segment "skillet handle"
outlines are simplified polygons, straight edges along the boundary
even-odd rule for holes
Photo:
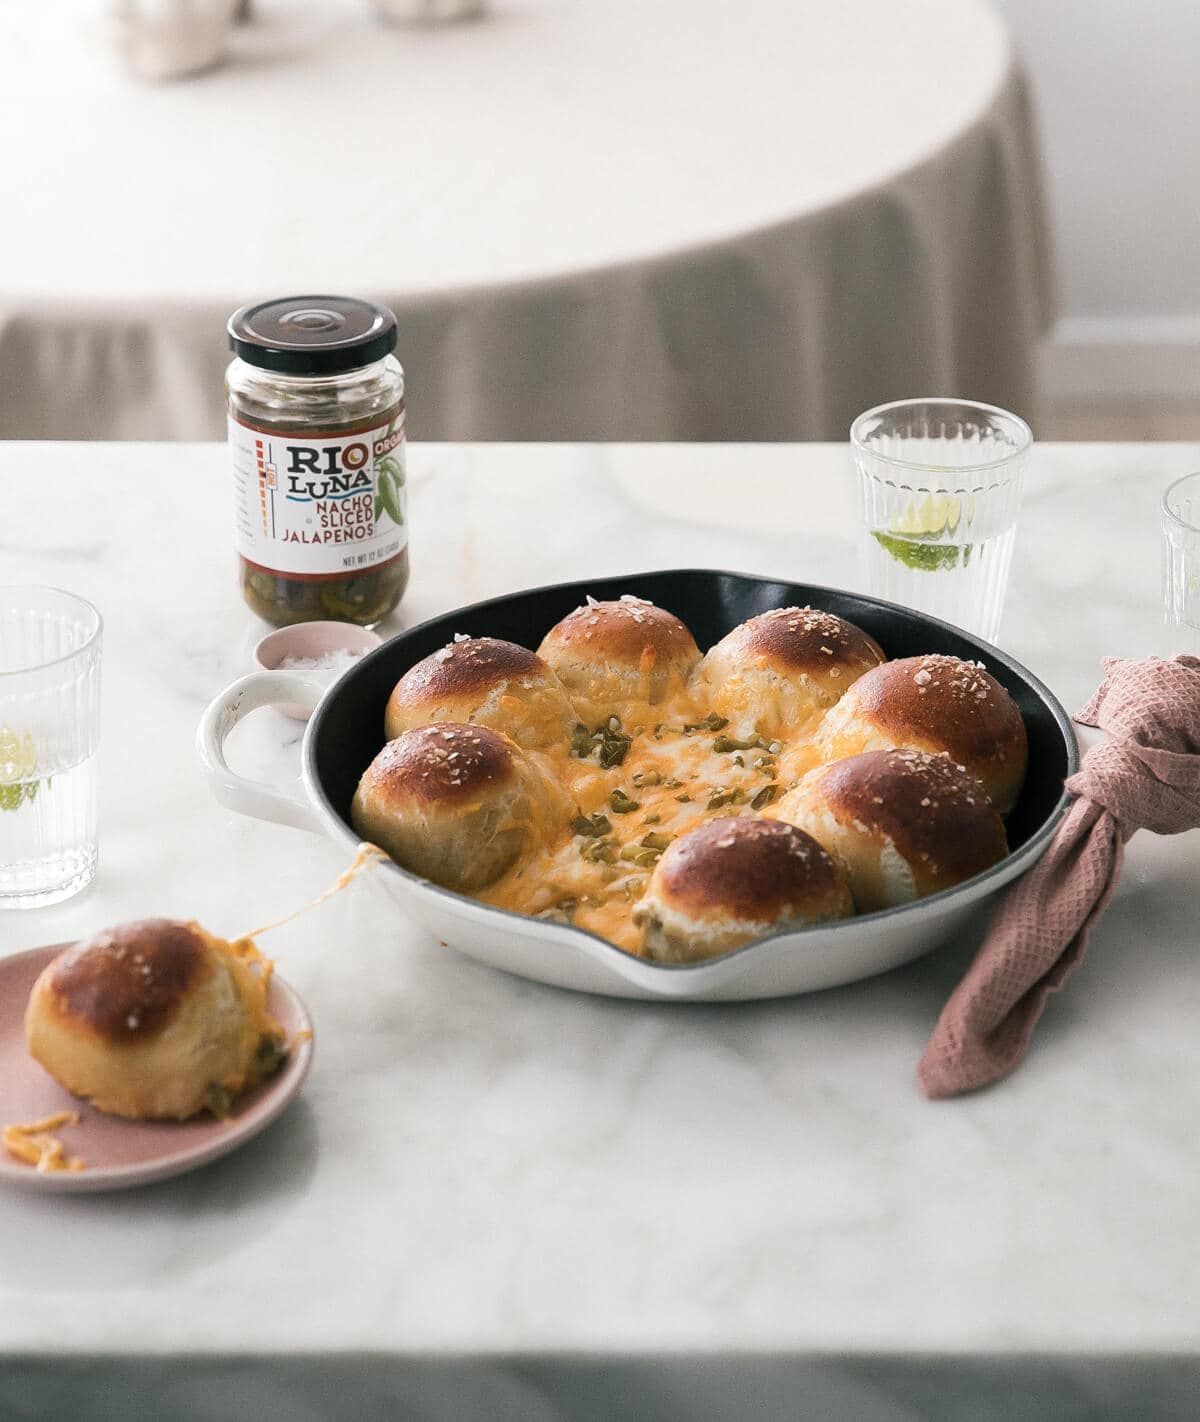
[[[227,807],[245,815],[315,832],[321,827],[316,813],[300,786],[275,786],[251,780],[233,771],[225,759],[224,744],[231,731],[248,712],[261,707],[286,705],[313,711],[323,696],[330,682],[302,671],[256,671],[233,683],[211,702],[202,715],[197,732],[197,750],[209,787],[216,799]]]

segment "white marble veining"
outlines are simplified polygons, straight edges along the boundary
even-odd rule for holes
[[[1013,1385],[1019,1361],[1042,1354],[1048,1397],[1082,1357],[1108,1355],[1086,1384],[1102,1402],[1141,1378],[1171,1416],[1180,1373],[1200,1359],[1195,1123],[1200,1109],[1200,987],[1195,934],[1200,835],[1133,841],[1126,877],[1079,973],[1049,1006],[1025,1066],[1005,1084],[966,1100],[929,1105],[916,1090],[914,1067],[941,1004],[969,958],[969,942],[852,988],[785,1001],[724,1007],[662,1006],[580,997],[498,975],[440,947],[407,922],[371,878],[263,942],[311,1008],[317,1031],[314,1071],[300,1101],[259,1141],[197,1174],[129,1195],[62,1199],[6,1191],[0,1201],[0,1417],[78,1380],[74,1417],[115,1417],[86,1379],[160,1378],[149,1359],[211,1360],[215,1402],[227,1372],[292,1399],[289,1417],[332,1416],[295,1381],[320,1359],[343,1399],[421,1388],[455,1356],[462,1416],[585,1416],[551,1403],[553,1370],[581,1354],[626,1362],[614,1374],[635,1395],[640,1357],[672,1354],[676,1371],[723,1353],[763,1398],[840,1397],[821,1415],[930,1417],[920,1370],[949,1358]],[[0,445],[0,581],[57,583],[93,599],[106,617],[99,874],[89,892],[54,909],[0,915],[0,954],[83,935],[125,917],[193,915],[222,934],[247,930],[305,901],[344,867],[331,841],[231,815],[208,798],[193,751],[194,726],[207,699],[245,669],[259,628],[234,590],[226,454],[221,446]],[[411,451],[413,579],[402,622],[530,584],[668,566],[716,566],[854,588],[848,453],[843,447],[417,446]],[[1001,641],[1075,708],[1098,680],[1100,655],[1161,651],[1156,497],[1171,477],[1200,466],[1200,447],[1040,446],[1035,450]],[[233,759],[255,774],[294,774],[300,726],[262,711],[239,730]],[[176,1379],[166,1393],[179,1416],[237,1415],[185,1398]],[[726,1416],[716,1380],[707,1416]],[[494,1409],[472,1411],[472,1386]]]

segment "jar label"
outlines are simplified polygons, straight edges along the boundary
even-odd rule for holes
[[[240,555],[261,570],[301,579],[347,578],[380,567],[400,554],[408,542],[403,408],[382,415],[382,421],[356,430],[320,435],[262,430],[229,416],[228,432],[235,484],[235,546]]]

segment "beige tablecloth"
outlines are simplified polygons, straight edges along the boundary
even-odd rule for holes
[[[183,82],[153,86],[120,73],[82,0],[6,7],[0,15],[0,84],[10,116],[27,115],[0,171],[0,438],[205,439],[223,435],[224,319],[241,302],[308,290],[370,295],[396,309],[413,436],[457,440],[606,439],[840,439],[859,409],[908,394],[958,393],[1035,414],[1033,345],[1050,317],[1048,258],[1037,154],[1024,87],[1003,26],[984,0],[724,0],[498,0],[480,23],[410,29],[379,24],[366,2],[257,3],[255,23],[236,32],[228,65]]]

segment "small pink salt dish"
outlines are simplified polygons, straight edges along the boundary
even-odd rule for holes
[[[360,657],[380,645],[383,639],[374,631],[337,621],[311,621],[276,629],[262,638],[255,646],[253,656],[255,666],[262,670],[304,670],[319,678],[326,678],[330,684]],[[274,708],[293,719],[306,721],[311,713],[304,705],[288,702]]]

